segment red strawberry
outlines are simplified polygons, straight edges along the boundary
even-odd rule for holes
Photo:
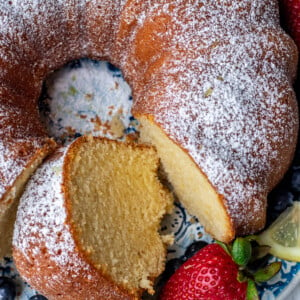
[[[232,259],[223,249],[219,244],[210,244],[198,252],[190,259],[182,265],[167,283],[163,290],[161,297],[161,300],[195,300],[206,299],[241,300],[246,299],[247,282],[241,283],[237,281],[238,270],[238,266]]]
[[[291,36],[293,38],[297,45],[299,50],[300,50],[300,0],[281,0],[279,1],[280,5],[280,9],[282,20],[282,24],[285,29]]]
[[[253,268],[256,262],[253,258],[261,260],[267,253],[270,247],[256,245],[254,236],[243,238],[237,238],[231,245],[226,245],[221,243],[208,245],[200,250],[184,263],[177,270],[171,277],[164,287],[160,296],[160,300],[232,300],[259,299],[256,287],[254,282],[263,282],[268,280],[274,276],[281,268],[281,262],[275,262],[264,267],[260,270]]]

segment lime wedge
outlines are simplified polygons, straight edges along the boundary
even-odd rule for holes
[[[300,262],[300,202],[294,202],[293,206],[286,209],[275,221],[270,227],[263,232],[258,236],[258,243],[261,245],[267,245],[271,247],[270,252],[273,255],[282,259]]]

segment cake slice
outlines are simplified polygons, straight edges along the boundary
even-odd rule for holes
[[[172,195],[161,183],[158,178],[159,160],[154,147],[119,142],[101,138],[81,137],[74,142],[64,151],[60,150],[53,155],[38,169],[29,182],[21,199],[18,211],[13,242],[15,263],[20,273],[32,286],[51,299],[86,299],[87,295],[91,299],[138,299],[144,290],[153,293],[153,281],[164,269],[166,252],[165,241],[169,239],[158,234],[162,216],[172,207]]]

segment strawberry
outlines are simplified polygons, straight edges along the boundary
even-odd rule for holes
[[[300,51],[300,0],[281,0],[279,1],[280,5],[280,10],[282,21],[282,25],[285,29],[291,36],[294,40]]]
[[[182,299],[180,300],[205,299],[227,299],[229,300],[238,299],[245,300],[247,284],[246,282],[241,283],[237,281],[238,267],[227,253],[223,249],[219,244],[210,244],[197,253],[190,259],[182,265],[169,281],[165,287],[161,296],[161,300]]]
[[[253,261],[251,257],[254,253],[258,259],[266,254],[266,246],[252,248],[251,239],[243,238],[238,238],[232,245],[227,245],[220,243],[216,243],[208,245],[202,249],[180,266],[178,270],[173,274],[162,290],[159,300],[234,300],[259,299],[255,285],[255,281],[260,282],[266,281],[275,275],[281,269],[281,263],[277,262],[271,264],[265,267],[261,270],[250,270],[246,265]]]

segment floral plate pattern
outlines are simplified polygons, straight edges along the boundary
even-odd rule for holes
[[[116,139],[135,139],[138,131],[138,122],[131,116],[130,111],[132,100],[130,87],[123,79],[121,72],[109,63],[83,59],[71,62],[62,69],[53,73],[46,79],[39,104],[41,117],[50,135],[56,138],[61,143],[66,144],[83,134],[91,134]],[[188,214],[180,203],[175,202],[175,209],[172,215],[166,216],[162,223],[161,232],[166,233],[174,232],[175,242],[168,250],[168,259],[179,257],[183,256],[187,247],[195,241],[201,240],[211,243],[213,239],[205,231],[196,218]],[[268,219],[269,224],[286,207],[294,201],[300,201],[300,150],[296,154],[296,158],[286,177],[277,189],[270,195]],[[282,261],[282,269],[273,279],[259,287],[261,300],[288,299],[288,293],[300,282],[300,263]],[[27,300],[32,296],[38,294],[29,285],[23,282],[14,266],[12,258],[4,258],[0,264],[0,276],[10,277],[16,282],[18,299]],[[270,261],[279,260],[271,256]]]

